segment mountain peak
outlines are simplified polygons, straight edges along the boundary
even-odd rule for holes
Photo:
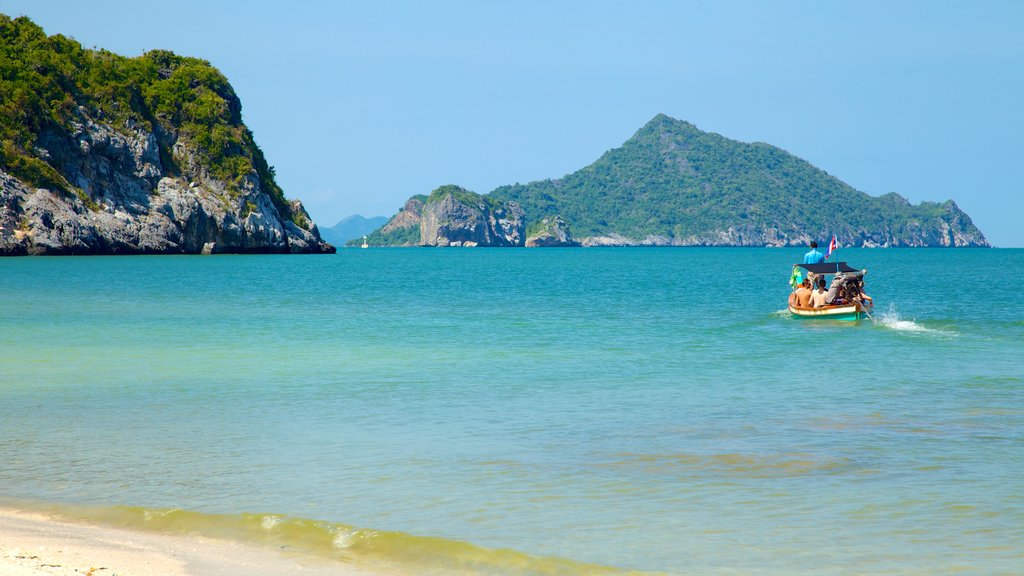
[[[593,244],[680,245],[799,246],[837,233],[848,246],[986,246],[983,234],[953,205],[944,210],[933,202],[914,206],[894,193],[878,199],[855,189],[805,161],[771,144],[740,142],[715,133],[702,131],[688,122],[657,114],[620,147],[609,150],[591,165],[558,180],[503,187],[491,193],[498,198],[517,202],[526,213],[528,227],[547,216],[559,214],[585,243]]]
[[[703,133],[694,125],[686,121],[673,118],[663,113],[659,113],[638,130],[632,139],[640,138],[663,134],[684,135],[693,135]]]

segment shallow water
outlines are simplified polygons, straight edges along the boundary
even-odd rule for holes
[[[64,505],[63,512],[155,529],[214,532],[240,538],[277,540],[343,559],[396,565],[410,573],[588,574],[610,569],[685,574],[1012,574],[1024,572],[1024,317],[1013,298],[1013,281],[1024,268],[1024,250],[840,250],[841,259],[868,270],[868,292],[877,300],[875,322],[792,321],[784,312],[790,266],[803,252],[790,249],[615,249],[481,250],[369,249],[324,256],[22,258],[0,260],[0,495],[11,501]]]

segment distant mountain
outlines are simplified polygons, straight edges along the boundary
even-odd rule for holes
[[[364,235],[368,235],[388,222],[388,217],[382,216],[367,218],[360,215],[353,215],[344,218],[332,227],[328,228],[320,228],[320,233],[324,240],[336,246],[342,246],[350,240],[359,239]]]
[[[835,234],[842,246],[989,246],[983,235],[952,200],[912,204],[894,192],[876,198],[859,191],[792,154],[766,143],[743,143],[697,129],[694,125],[659,114],[620,147],[610,150],[592,164],[563,178],[499,187],[486,197],[496,202],[516,205],[523,210],[528,237],[545,227],[547,222],[559,221],[570,227],[577,239],[567,238],[563,245],[580,241],[583,245],[782,246],[805,245],[812,240],[823,242]],[[419,244],[431,244],[421,237]]]

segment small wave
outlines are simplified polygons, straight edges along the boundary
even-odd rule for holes
[[[280,522],[282,518],[281,516],[273,515],[268,515],[263,517],[261,521],[261,525],[264,530],[273,530]]]
[[[486,548],[463,541],[398,532],[357,528],[346,524],[292,517],[279,514],[216,514],[177,509],[155,509],[121,506],[95,507],[38,503],[18,507],[62,518],[168,534],[190,534],[283,548],[340,561],[367,569],[370,573],[417,574],[528,576],[640,575],[659,574],[631,571],[555,557],[540,557],[509,549]]]
[[[874,316],[875,323],[885,328],[902,332],[917,333],[923,333],[939,335],[955,335],[954,332],[930,328],[918,323],[912,319],[904,319],[894,304],[890,303],[889,308],[881,314]]]

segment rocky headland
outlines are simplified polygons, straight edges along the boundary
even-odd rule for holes
[[[561,216],[556,215],[544,217],[530,229],[525,242],[525,247],[571,247],[580,246],[580,243],[573,239],[568,224]]]
[[[523,246],[526,238],[523,210],[515,202],[503,202],[487,196],[483,196],[454,185],[446,185],[435,190],[428,196],[415,196],[408,201],[399,213],[378,231],[368,236],[369,245],[456,247],[504,247]]]
[[[0,84],[0,255],[65,254],[283,253],[333,253],[299,200],[287,200],[274,180],[274,172],[241,119],[241,103],[227,80],[205,61],[156,50],[137,58],[124,58],[105,51],[86,50],[74,41],[59,35],[49,37],[27,18],[11,19],[0,14],[0,60],[6,59]]]

